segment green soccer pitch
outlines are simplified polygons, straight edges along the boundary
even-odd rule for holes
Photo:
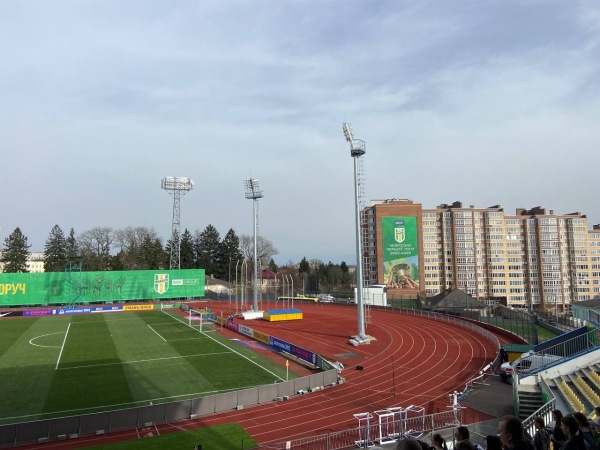
[[[286,369],[242,346],[233,342],[214,332],[206,331],[206,323],[201,331],[198,324],[189,326],[187,320],[169,310],[150,312],[130,312],[46,317],[1,319],[0,327],[0,424],[15,423],[47,418],[67,416],[182,400],[272,383],[286,379]]]

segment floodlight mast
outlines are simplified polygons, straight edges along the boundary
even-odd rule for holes
[[[369,341],[365,333],[363,294],[363,268],[362,241],[361,236],[362,232],[360,202],[361,195],[360,190],[361,183],[360,170],[360,163],[359,159],[365,154],[365,142],[359,139],[355,139],[348,123],[343,123],[343,130],[345,138],[350,145],[350,152],[354,162],[354,182],[355,204],[356,247],[357,273],[356,291],[357,295],[358,323],[358,334],[356,339],[359,343]]]
[[[174,198],[173,206],[171,247],[170,254],[170,270],[180,270],[180,245],[181,241],[180,226],[180,198],[193,189],[194,181],[187,177],[177,177],[167,176],[162,179],[161,184],[161,188],[167,191]]]
[[[253,310],[258,312],[257,279],[258,266],[257,255],[257,246],[258,212],[258,199],[263,197],[263,193],[260,189],[258,180],[253,178],[248,180],[244,180],[245,194],[246,199],[253,199],[253,218],[254,240],[254,255],[253,259],[254,264],[253,285]]]

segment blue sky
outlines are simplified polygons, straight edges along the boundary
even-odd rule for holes
[[[252,202],[244,198],[243,179],[258,178],[265,195],[260,202],[260,232],[279,249],[278,264],[303,258],[354,263],[353,165],[340,125],[350,121],[356,137],[366,141],[366,199],[408,198],[429,208],[459,200],[479,208],[499,204],[511,215],[517,207],[543,206],[558,213],[586,212],[591,224],[600,223],[597,176],[600,159],[600,4],[594,1],[274,1],[3,1],[0,16],[0,81],[1,241],[19,225],[35,251],[41,251],[54,223],[80,233],[96,226],[149,226],[166,239],[171,230],[172,198],[159,188],[163,176],[189,176],[196,186],[181,202],[181,224],[192,231],[214,225],[223,237],[230,227],[240,234],[252,234]],[[437,171],[423,169],[435,163]]]

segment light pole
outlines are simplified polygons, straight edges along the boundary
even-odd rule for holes
[[[253,289],[253,310],[258,312],[257,282],[257,270],[258,266],[257,255],[257,236],[258,214],[258,199],[263,197],[263,193],[260,189],[258,180],[253,178],[244,181],[245,191],[245,198],[253,200],[253,218],[254,240],[254,260]]]
[[[162,179],[161,184],[161,188],[167,191],[174,199],[173,205],[172,226],[172,240],[170,252],[170,270],[180,270],[180,244],[181,240],[180,229],[180,198],[193,189],[194,181],[187,177],[177,177],[167,176]]]
[[[357,293],[358,323],[358,334],[355,340],[359,344],[368,341],[365,331],[364,316],[363,295],[363,275],[361,231],[361,219],[360,202],[361,194],[360,163],[359,159],[365,154],[365,142],[359,139],[355,139],[348,124],[344,122],[343,127],[344,136],[350,145],[350,152],[354,162],[354,182],[355,204],[356,247],[357,271],[357,281],[356,285]]]

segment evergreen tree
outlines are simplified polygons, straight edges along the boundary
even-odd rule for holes
[[[194,251],[194,245],[192,235],[186,228],[183,234],[182,232],[180,247],[180,269],[190,269],[194,268],[195,264]]]
[[[69,234],[66,238],[66,242],[67,258],[72,258],[80,255],[80,250],[78,242],[73,228],[71,228]]]
[[[152,239],[150,236],[146,236],[143,240],[139,251],[140,265],[143,270],[153,270],[164,269],[169,267],[170,254],[165,251],[159,238]]]
[[[303,273],[310,274],[310,266],[306,257],[302,257],[304,258],[300,261],[298,271],[299,273]]]
[[[206,276],[213,275],[217,269],[218,253],[221,239],[217,230],[214,226],[209,224],[201,233],[197,229],[194,237],[194,249],[196,260],[196,267],[199,268],[205,269]]]
[[[268,266],[271,271],[275,273],[279,272],[278,271],[278,267],[274,260],[271,257],[271,259]]]
[[[63,272],[67,264],[68,258],[67,242],[63,232],[59,225],[55,225],[50,232],[45,244],[44,259],[44,272]]]
[[[23,273],[28,272],[27,265],[27,261],[29,253],[28,248],[31,246],[27,244],[27,237],[23,234],[18,226],[5,240],[1,260],[4,264],[4,273]]]
[[[244,258],[243,257],[240,248],[240,242],[238,237],[233,229],[230,229],[222,240],[219,245],[219,250],[217,256],[217,269],[215,272],[215,276],[220,279],[231,281],[231,278],[235,278],[235,271],[236,263]]]

